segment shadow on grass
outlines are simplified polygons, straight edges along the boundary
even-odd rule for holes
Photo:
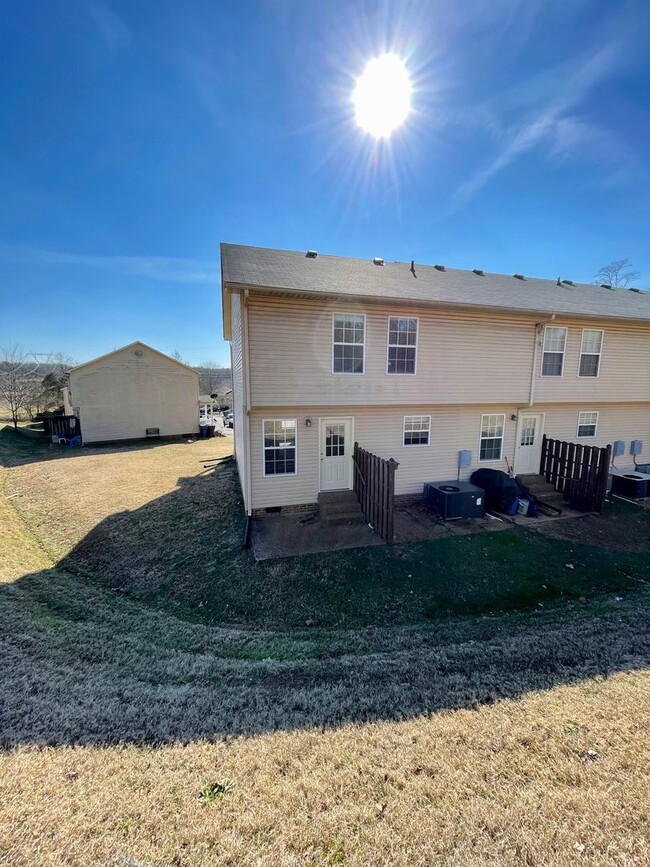
[[[241,507],[233,465],[225,463],[213,474],[180,480],[178,489],[139,509],[114,515],[99,524],[57,567],[33,573],[0,588],[0,697],[1,744],[153,744],[277,730],[402,718],[457,708],[470,708],[530,691],[647,665],[650,655],[647,555],[598,549],[521,530],[409,545],[344,552],[255,565],[249,553],[241,550]]]

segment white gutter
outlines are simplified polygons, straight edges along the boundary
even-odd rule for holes
[[[534,335],[534,350],[529,395],[529,400],[527,408],[531,408],[534,403],[534,399],[536,378],[538,353],[538,346],[541,345],[541,336],[543,327],[550,322],[556,320],[556,314],[552,314],[549,318],[541,322],[535,324]]]
[[[251,433],[250,426],[251,394],[248,327],[248,304],[249,290],[245,289],[242,301],[242,360],[245,372],[244,383],[245,394],[244,407],[244,447],[245,457],[244,462],[246,478],[244,484],[246,493],[245,504],[247,516],[251,516],[252,510],[252,481],[251,458]]]

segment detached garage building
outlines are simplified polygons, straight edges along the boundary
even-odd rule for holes
[[[198,430],[199,412],[199,375],[196,370],[140,342],[134,343],[75,367],[70,371],[67,386],[62,390],[66,415],[77,415],[84,443],[137,439],[153,436],[169,437],[196,434]]]

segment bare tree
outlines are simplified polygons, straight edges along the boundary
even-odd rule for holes
[[[200,390],[202,394],[216,394],[223,385],[224,379],[228,374],[229,370],[213,361],[207,360],[197,367],[200,374]]]
[[[603,284],[614,287],[625,288],[638,279],[640,275],[639,271],[634,270],[628,259],[615,260],[600,268],[598,272],[594,275],[594,282],[601,285]]]
[[[171,357],[181,363],[186,364],[186,363],[183,358],[181,353],[176,349],[171,353]]]
[[[26,409],[32,419],[41,412],[60,406],[62,402],[61,391],[67,380],[68,372],[74,364],[73,360],[66,353],[58,352],[47,356],[47,360],[41,364],[38,371],[40,375],[34,382],[34,390]]]
[[[38,364],[32,355],[28,354],[20,345],[15,344],[0,349],[0,399],[6,406],[10,413],[14,428],[17,429],[20,412],[25,410],[33,397],[34,389],[34,384],[38,379]]]

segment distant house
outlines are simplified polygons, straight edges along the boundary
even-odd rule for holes
[[[617,458],[616,467],[633,466],[629,442],[643,440],[645,455],[650,448],[650,292],[540,279],[373,259],[368,260],[222,244],[221,253],[224,337],[231,342],[235,447],[247,514],[314,505],[322,492],[353,487],[353,442],[378,456],[398,460],[395,494],[421,494],[424,482],[469,477],[477,468],[488,467],[520,474],[539,473],[542,437],[598,446],[625,440],[625,454]],[[459,450],[470,453],[459,470]]]
[[[199,418],[199,376],[197,371],[141,342],[136,342],[73,368],[69,373],[68,383],[63,390],[65,414],[77,415],[84,443],[137,439],[153,436],[170,437],[197,433]]]

